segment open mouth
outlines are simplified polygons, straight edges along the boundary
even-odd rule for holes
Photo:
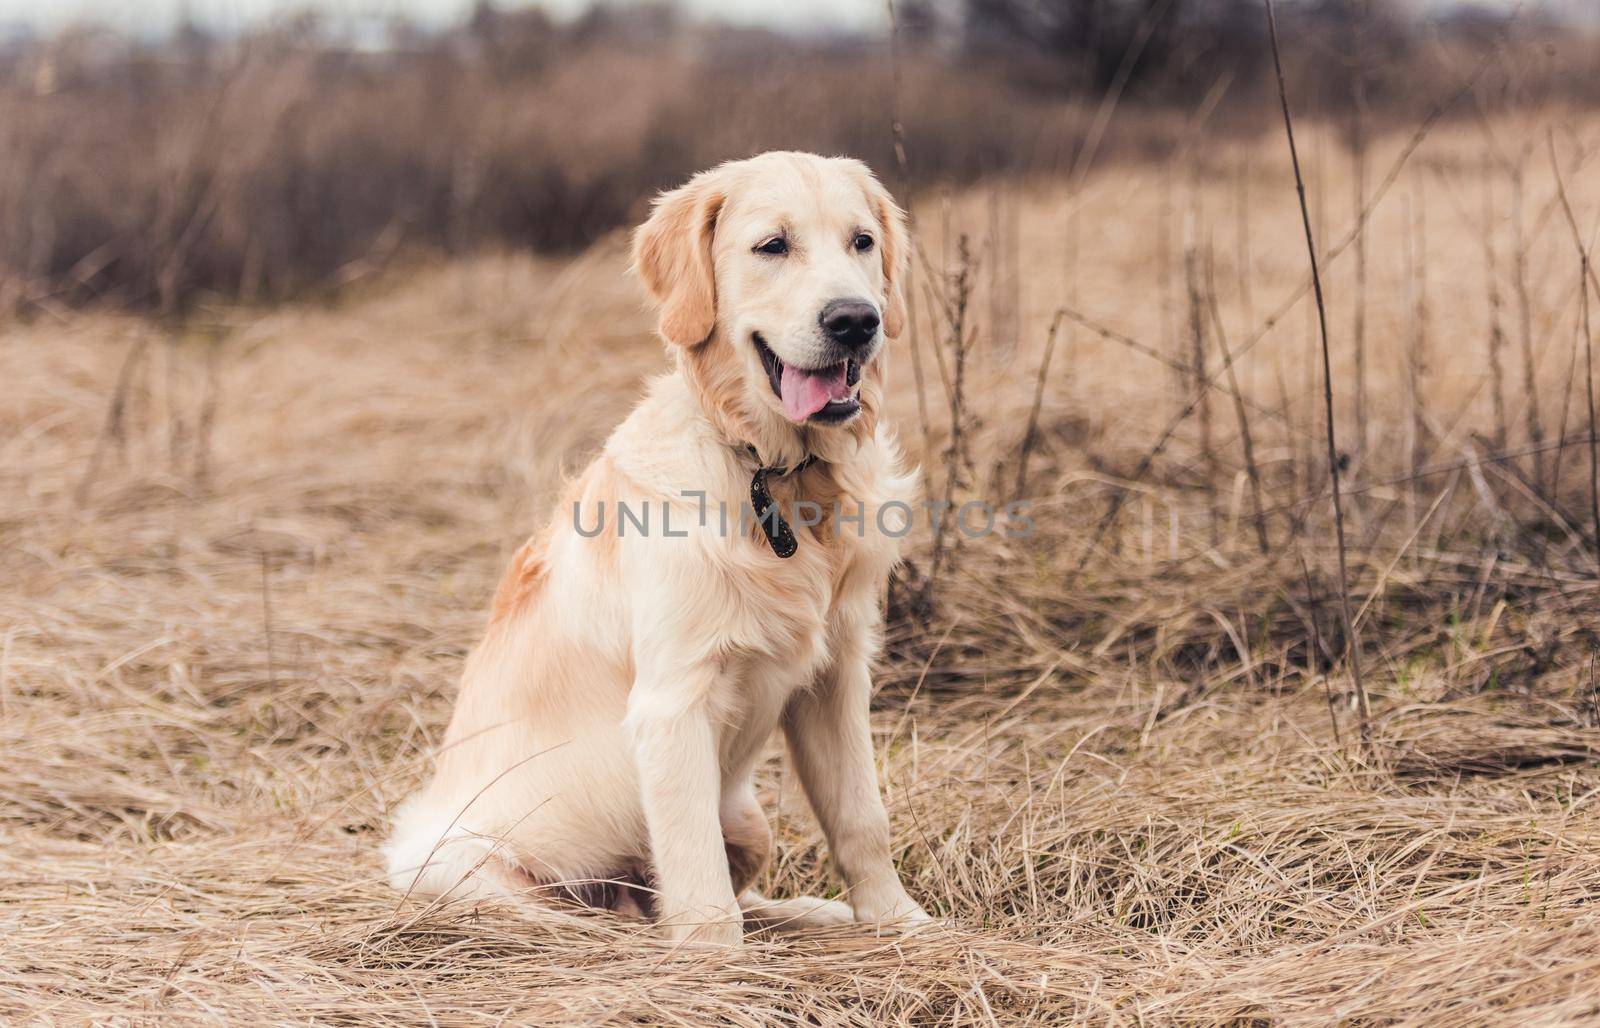
[[[841,422],[854,416],[861,408],[855,390],[861,379],[861,365],[852,358],[822,368],[804,369],[785,364],[769,347],[759,333],[754,333],[753,340],[766,372],[772,389],[790,420],[799,423],[811,420],[822,422]]]

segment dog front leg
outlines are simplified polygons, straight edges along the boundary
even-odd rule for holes
[[[641,677],[630,696],[627,722],[640,782],[642,804],[656,877],[656,910],[667,937],[673,941],[734,945],[742,940],[742,917],[734,892],[720,824],[721,775],[715,727],[707,701],[714,679],[711,675],[679,674],[670,681]]]
[[[840,663],[817,683],[816,688],[795,695],[785,712],[784,730],[796,770],[845,881],[846,895],[858,921],[871,924],[907,926],[930,920],[929,915],[905,892],[891,860],[888,817],[877,786],[869,721],[870,683],[866,658],[841,656]]]

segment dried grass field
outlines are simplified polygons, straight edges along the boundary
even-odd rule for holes
[[[377,849],[390,809],[422,776],[502,566],[547,511],[560,476],[593,450],[665,359],[615,236],[569,262],[508,256],[396,267],[332,300],[269,308],[216,306],[171,324],[108,312],[44,314],[0,332],[0,1017],[14,1023],[1388,1024],[1576,1024],[1600,1021],[1600,722],[1587,330],[1579,261],[1553,167],[1587,245],[1600,207],[1593,121],[1537,110],[1513,123],[1446,122],[1402,163],[1405,133],[1374,140],[1361,194],[1377,200],[1366,234],[1354,241],[1356,183],[1338,130],[1306,127],[1302,143],[1327,279],[1354,614],[1371,713],[1365,731],[1345,646],[1304,238],[1281,140],[1187,148],[1167,162],[1112,165],[1079,181],[1007,182],[917,196],[916,330],[894,353],[892,415],[933,496],[1032,498],[1032,539],[915,539],[895,590],[875,712],[883,783],[907,886],[944,923],[912,936],[751,937],[737,953],[674,953],[621,920],[402,901],[382,879]],[[832,889],[819,831],[775,747],[761,777],[779,848],[765,887],[778,896]]]

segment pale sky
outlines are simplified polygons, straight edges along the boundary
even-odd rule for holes
[[[95,22],[136,34],[162,34],[179,22],[185,11],[199,24],[225,32],[251,25],[275,14],[311,9],[328,14],[335,21],[347,18],[405,16],[424,25],[437,26],[460,22],[473,5],[470,0],[217,0],[0,0],[0,32],[23,25],[46,32],[79,22]],[[799,28],[830,27],[856,29],[879,27],[884,21],[884,0],[680,0],[679,5],[691,17],[714,17],[732,22]],[[542,5],[559,15],[575,14],[588,6],[587,0],[542,0]]]
[[[402,16],[428,27],[440,27],[462,22],[474,0],[0,0],[0,38],[19,28],[48,33],[76,23],[100,23],[134,35],[163,36],[180,22],[184,14],[207,28],[226,33],[249,27],[275,15],[311,9],[325,14],[333,23]],[[861,30],[881,29],[886,22],[884,0],[678,0],[678,6],[690,16],[787,29],[828,29]],[[590,5],[591,0],[498,0],[504,6],[542,5],[559,16],[574,15]],[[1470,4],[1507,8],[1517,0],[1400,0],[1403,5],[1422,10]],[[1577,13],[1600,0],[1523,0],[1524,11],[1563,10]]]

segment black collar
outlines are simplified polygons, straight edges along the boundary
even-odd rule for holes
[[[751,480],[750,494],[752,511],[775,555],[786,560],[797,551],[798,544],[791,528],[784,520],[770,492],[769,479],[780,478],[790,474],[797,474],[818,461],[816,456],[809,454],[792,467],[766,465],[762,463],[759,453],[753,445],[747,445],[746,449],[757,465]]]
[[[757,473],[763,473],[769,478],[780,478],[792,473],[796,474],[820,461],[815,454],[809,454],[800,461],[791,467],[764,464],[756,447],[752,444],[745,444],[744,451],[755,461]]]

